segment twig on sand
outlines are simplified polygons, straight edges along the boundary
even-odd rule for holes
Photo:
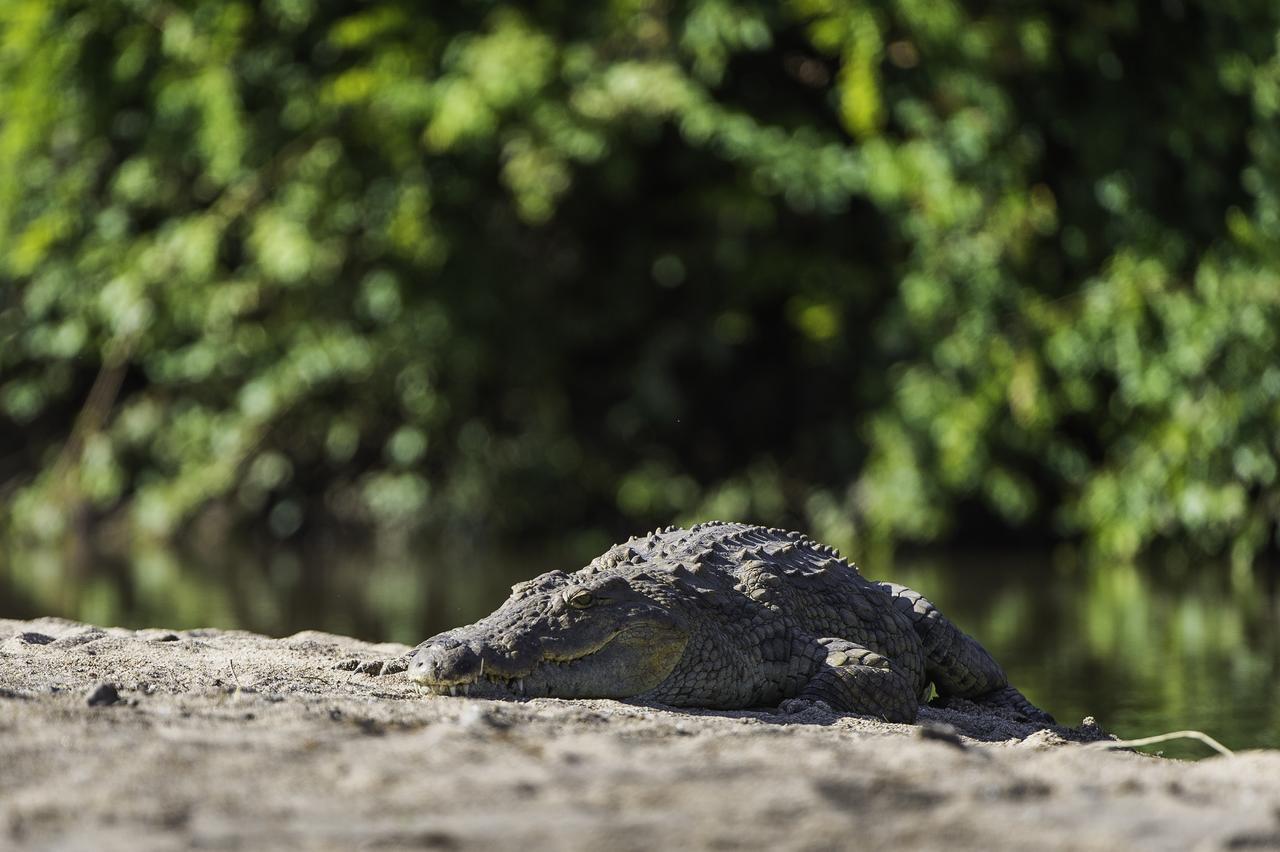
[[[1212,737],[1200,731],[1192,730],[1183,730],[1136,739],[1090,742],[1089,747],[1105,749],[1131,748],[1152,745],[1178,739],[1191,739],[1196,740],[1208,746],[1224,756],[1233,757],[1235,753]]]

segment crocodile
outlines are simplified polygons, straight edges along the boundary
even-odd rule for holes
[[[910,723],[936,690],[935,704],[996,709],[1021,720],[1050,725],[1054,720],[1010,685],[1001,667],[979,643],[959,630],[919,593],[898,584],[868,580],[835,549],[797,532],[715,520],[688,528],[669,527],[619,543],[577,572],[552,571],[513,586],[510,598],[485,619],[430,637],[398,663],[360,666],[367,673],[402,671],[432,694],[498,698],[616,698],[674,706],[731,709],[776,707],[790,714],[814,707]]]

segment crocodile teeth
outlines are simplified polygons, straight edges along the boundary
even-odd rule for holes
[[[452,684],[449,688],[449,692],[450,696],[456,696],[457,692],[457,687]]]
[[[525,690],[524,679],[522,678],[517,681],[519,695],[525,695]]]

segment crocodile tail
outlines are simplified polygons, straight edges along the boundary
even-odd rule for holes
[[[909,617],[922,643],[926,659],[926,673],[940,695],[973,698],[1008,686],[1006,675],[990,654],[975,640],[957,628],[929,601],[913,589],[893,583],[883,582],[876,584],[891,596],[894,606]]]
[[[960,630],[940,613],[925,597],[908,588],[894,583],[878,583],[879,587],[891,596],[895,606],[909,617],[922,642],[926,659],[926,673],[938,692],[938,699],[932,703],[936,706],[959,706],[968,702],[982,707],[1006,711],[1029,721],[1042,724],[1054,724],[1053,717],[1036,707],[1015,688],[1009,685],[1005,673],[981,644]]]
[[[1001,710],[1023,720],[1039,724],[1056,725],[1054,717],[1034,705],[1018,690],[1010,685],[972,698],[948,697],[941,697],[931,702],[932,706],[965,710],[967,705],[974,705],[979,708]]]

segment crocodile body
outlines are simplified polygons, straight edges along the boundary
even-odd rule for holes
[[[629,698],[678,706],[746,708],[780,705],[789,712],[817,704],[909,723],[936,688],[939,701],[961,698],[1041,722],[1053,721],[1010,686],[1002,670],[980,644],[957,629],[922,596],[900,585],[869,581],[834,549],[790,531],[713,521],[688,529],[668,528],[615,546],[575,573],[554,571],[514,586],[512,595],[498,610],[478,622],[437,635],[421,644],[406,661],[409,676],[435,693],[495,697]]]

